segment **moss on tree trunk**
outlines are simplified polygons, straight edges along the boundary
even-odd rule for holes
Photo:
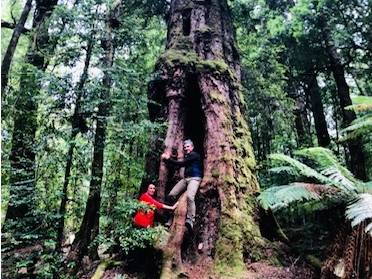
[[[175,220],[171,230],[171,235],[177,235],[177,242],[171,237],[164,251],[163,270],[162,278],[168,278],[172,272],[174,276],[183,269],[182,261],[208,266],[213,273],[222,273],[229,276],[236,276],[245,270],[245,257],[256,259],[261,258],[261,252],[264,242],[255,219],[256,214],[255,193],[260,189],[255,174],[255,161],[249,129],[242,113],[244,102],[241,93],[239,57],[235,46],[232,23],[226,1],[188,1],[178,0],[171,3],[166,51],[160,58],[156,67],[156,79],[149,84],[149,99],[160,103],[161,107],[149,105],[151,118],[156,121],[167,119],[168,127],[164,142],[164,151],[169,152],[176,151],[179,159],[183,157],[182,141],[187,138],[192,139],[196,149],[204,158],[204,176],[197,197],[197,216],[195,226],[195,237],[187,242],[184,227],[175,224],[184,224],[186,212],[181,204],[175,214]],[[172,172],[164,163],[160,161],[159,174],[159,198],[163,200],[174,184]]]

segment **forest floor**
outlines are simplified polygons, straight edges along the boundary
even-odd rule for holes
[[[247,273],[238,279],[246,278],[247,279],[306,279],[317,278],[311,268],[304,264],[300,265],[286,266],[273,266],[265,262],[256,262],[247,266],[248,270]],[[120,278],[137,279],[151,279],[139,274],[131,274],[127,273],[123,267],[116,267],[105,271],[102,279],[116,279]],[[189,270],[188,276],[181,277],[179,278],[202,279],[213,279],[216,277],[211,277],[207,274],[207,270],[205,270],[199,266],[195,266],[186,268]],[[90,276],[82,277],[84,279],[91,279],[92,273]]]
[[[291,255],[286,255],[282,266],[275,266],[266,261],[262,261],[251,263],[247,263],[247,272],[238,278],[240,279],[314,279],[319,278],[313,268],[304,261],[302,257],[295,257]],[[109,268],[104,272],[100,278],[105,279],[150,279],[157,278],[157,276],[152,277],[136,272],[129,272],[125,264]],[[208,271],[209,261],[203,261],[204,264],[194,264],[184,263],[184,268],[187,272],[178,278],[203,279],[218,279],[216,278],[233,279],[230,277],[219,277],[211,276]],[[85,267],[85,274],[79,276],[79,278],[86,279],[91,279],[99,264],[99,262],[92,262],[90,265]]]

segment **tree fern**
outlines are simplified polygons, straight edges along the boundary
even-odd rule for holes
[[[345,129],[341,130],[341,133],[344,134],[344,135],[341,140],[344,141],[358,137],[362,135],[367,135],[371,133],[372,131],[372,113],[370,113],[366,115],[358,118],[353,121],[350,126],[346,127]]]
[[[357,190],[358,185],[355,181],[351,181],[348,177],[344,176],[341,170],[335,167],[331,167],[322,171],[321,173],[325,176],[332,180],[332,184],[339,188],[348,192],[350,192],[350,194],[355,194]]]
[[[264,191],[258,196],[258,200],[262,208],[266,210],[270,208],[270,209],[274,211],[280,208],[289,206],[292,203],[296,202],[300,202],[312,200],[319,200],[323,198],[327,195],[335,193],[335,188],[326,185],[305,183],[298,183],[300,182],[287,185],[275,186],[269,188]]]
[[[310,147],[312,148],[307,148],[296,151],[295,155],[306,158],[314,162],[316,165],[317,170],[322,171],[332,168],[337,169],[341,174],[354,183],[358,182],[357,181],[349,170],[346,168],[339,162],[337,157],[333,154],[331,150],[321,147]]]
[[[323,184],[327,184],[331,181],[325,176],[320,173],[314,169],[291,157],[284,154],[272,154],[268,157],[277,164],[280,164],[283,168],[283,165],[287,167],[288,168],[292,168],[294,173],[299,174],[297,175],[305,177],[309,178],[312,178],[318,181]]]
[[[353,105],[346,107],[347,109],[352,110],[362,115],[356,119],[347,127],[340,132],[344,135],[343,136],[340,141],[345,141],[353,139],[365,135],[370,135],[372,131],[372,97],[368,96],[352,96]]]
[[[366,221],[367,221],[367,226],[366,224],[365,232],[370,234],[372,237],[372,195],[367,193],[364,193],[359,195],[357,199],[354,202],[347,206],[346,215],[347,218],[351,220],[351,224],[353,227],[360,224],[361,222]]]
[[[352,226],[359,224],[363,221],[368,220],[372,220],[372,194],[370,194],[372,182],[364,183],[358,180],[352,175],[350,171],[340,164],[337,158],[330,150],[319,147],[314,148],[308,148],[295,152],[296,155],[311,161],[315,165],[311,167],[298,160],[283,154],[273,154],[269,156],[274,167],[270,169],[270,172],[280,174],[285,173],[293,175],[301,182],[294,183],[278,186],[275,185],[265,190],[259,195],[258,200],[261,206],[265,209],[277,210],[281,208],[290,206],[291,203],[298,202],[304,202],[312,200],[316,200],[321,202],[325,205],[331,203],[346,203],[351,201],[355,201],[348,206],[346,214],[348,219],[352,220]],[[366,225],[365,231],[372,234],[372,224],[371,222]],[[318,183],[319,184],[308,183],[309,181]],[[326,197],[327,203],[324,202]]]

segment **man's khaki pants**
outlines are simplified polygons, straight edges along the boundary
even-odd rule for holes
[[[186,186],[187,188],[187,200],[188,204],[187,211],[187,219],[192,221],[193,223],[195,220],[195,213],[196,209],[195,204],[195,196],[197,192],[199,186],[201,182],[201,178],[199,177],[189,177],[191,178],[186,178],[182,179],[175,185],[171,191],[170,190],[169,196],[174,197],[175,197],[185,190]]]

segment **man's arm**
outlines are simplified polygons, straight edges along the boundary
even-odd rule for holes
[[[176,160],[168,158],[163,158],[163,159],[166,163],[170,163],[177,166],[182,167],[183,167],[194,161],[198,159],[198,155],[195,153],[191,153],[191,154],[182,160]]]

